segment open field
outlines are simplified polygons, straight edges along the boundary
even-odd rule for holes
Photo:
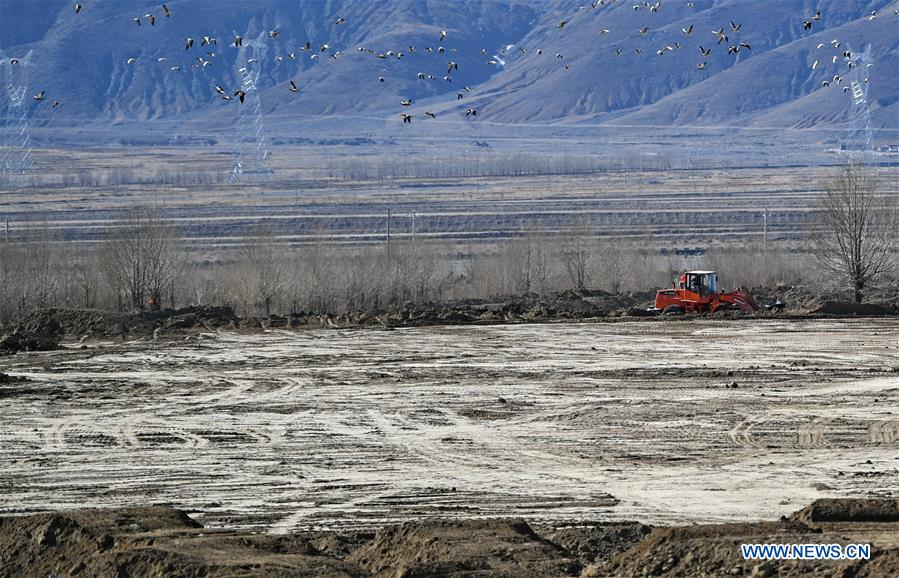
[[[751,239],[761,240],[766,207],[770,241],[796,247],[810,222],[827,169],[791,168],[715,170],[616,171],[581,175],[454,177],[414,179],[313,179],[266,185],[168,185],[124,184],[55,188],[6,193],[1,218],[10,220],[13,239],[26,222],[46,219],[66,240],[94,242],[107,237],[122,211],[137,205],[159,206],[170,224],[178,225],[193,247],[212,251],[238,244],[263,221],[275,229],[282,242],[294,244],[320,239],[335,243],[382,243],[386,237],[388,211],[392,213],[391,233],[395,239],[410,238],[464,244],[507,238],[531,230],[562,234],[588,224],[600,235],[639,237],[651,236],[659,247],[728,246]],[[154,163],[158,160],[139,154],[133,163]],[[884,180],[887,192],[896,184]]]
[[[896,319],[864,320],[677,321],[310,331],[206,334],[179,342],[98,342],[48,353],[21,354],[0,360],[0,370],[30,380],[0,386],[5,415],[0,430],[0,510],[13,513],[167,503],[184,509],[208,527],[260,528],[277,533],[314,528],[354,529],[425,518],[516,516],[539,522],[634,519],[649,523],[717,522],[774,519],[820,497],[894,497],[899,493],[899,352]]]

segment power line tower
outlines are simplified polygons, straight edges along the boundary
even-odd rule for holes
[[[855,53],[848,47],[849,56],[845,59],[850,68],[846,78],[849,82],[846,93],[850,98],[850,104],[847,112],[848,122],[846,137],[842,148],[846,156],[850,160],[867,164],[871,162],[872,152],[871,147],[872,133],[868,99],[867,101],[869,65],[872,61],[870,43],[862,53]]]
[[[263,31],[255,40],[243,42],[238,54],[240,89],[245,93],[244,102],[238,104],[239,110],[235,126],[233,159],[230,177],[231,183],[258,182],[265,182],[273,172],[267,162],[269,153],[266,143],[258,84],[262,64],[267,56],[266,35]]]
[[[0,49],[0,64],[3,68],[3,92],[6,102],[5,113],[3,117],[3,129],[0,133],[0,183],[12,187],[33,186],[35,182],[35,174],[32,156],[32,148],[29,125],[28,72],[33,51],[29,51],[23,58],[9,58],[4,51]]]

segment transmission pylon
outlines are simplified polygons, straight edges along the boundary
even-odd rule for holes
[[[263,32],[253,41],[244,41],[239,51],[237,63],[241,89],[245,94],[244,103],[238,103],[239,109],[235,127],[233,159],[230,175],[230,182],[265,182],[273,171],[268,165],[269,152],[266,143],[261,102],[259,96],[258,84],[262,63],[266,62],[267,48],[265,39],[267,35]]]
[[[847,45],[847,50],[850,55],[845,59],[850,68],[845,78],[849,82],[846,94],[851,98],[847,114],[848,118],[847,132],[844,142],[843,150],[848,159],[859,162],[868,163],[871,159],[871,142],[872,138],[871,123],[867,95],[870,66],[872,62],[870,43],[862,53],[855,53]]]
[[[32,50],[21,58],[10,57],[0,49],[0,65],[3,69],[3,92],[6,103],[0,135],[0,184],[13,187],[30,186],[34,185],[35,175],[29,124],[28,75]]]

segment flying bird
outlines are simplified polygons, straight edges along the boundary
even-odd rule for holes
[[[738,32],[742,28],[742,24],[737,24],[732,21],[730,21],[730,25],[733,32]]]
[[[80,4],[76,3],[74,6],[74,10],[76,14],[79,14],[83,8],[84,7]]]
[[[216,45],[217,43],[217,39],[213,37],[207,36],[203,36],[201,40],[201,46],[208,45]]]
[[[44,100],[45,93],[44,89],[37,94],[32,97],[35,101],[40,101]]]
[[[288,90],[294,93],[298,92],[298,88],[293,80],[289,80],[289,86]]]
[[[188,50],[192,48],[194,44],[194,40],[192,38],[188,37],[186,38],[185,39],[185,49]]]
[[[413,101],[411,100],[413,99],[404,99],[400,101],[400,104],[403,106],[411,106]]]
[[[246,95],[246,94],[247,93],[242,90],[238,90],[233,93],[233,95],[238,97],[241,103],[244,103]]]
[[[152,26],[155,26],[156,16],[151,13],[144,15],[144,18],[147,18]]]
[[[713,31],[717,39],[718,44],[719,44],[723,41],[727,41],[728,37],[724,34],[724,30],[725,29],[721,28],[719,30],[715,31]]]
[[[277,38],[278,34],[279,36],[279,31],[275,30],[273,30],[269,32],[269,36],[273,39]]]
[[[810,30],[812,27],[812,22],[807,20],[802,22],[802,26],[803,30]]]
[[[642,27],[644,28],[640,28],[638,31],[641,35],[645,35],[651,29],[648,27]]]
[[[340,17],[336,19],[335,22],[336,25],[340,25],[345,23],[345,19],[341,17]]]
[[[442,42],[445,38],[447,36],[447,32],[445,30],[441,30],[440,33],[439,41]]]
[[[470,108],[466,110],[466,116],[476,116],[477,114],[477,110],[473,108]]]
[[[700,70],[704,70],[706,67],[708,63],[706,62],[702,62],[697,65],[697,68]]]
[[[692,33],[694,27],[691,23],[690,27],[682,28],[682,32],[687,36],[690,36]]]
[[[130,65],[135,63],[137,59],[133,57],[129,58],[128,58],[126,62]]]
[[[57,108],[60,104],[60,102],[58,101],[54,101],[52,105],[53,110],[54,109]]]
[[[163,16],[167,18],[171,16],[171,12],[169,8],[168,8],[166,4],[163,4],[161,10],[162,8],[162,12]]]
[[[436,114],[432,112],[428,111],[426,111],[425,114],[426,115],[434,119],[436,119]]]
[[[214,90],[218,93],[223,95],[227,94],[227,92],[224,88],[219,85],[214,85]]]
[[[141,19],[138,17],[133,17],[132,20],[133,21],[139,26],[141,26]]]
[[[410,114],[402,114],[402,122],[405,123],[411,124],[413,116]]]
[[[699,49],[703,57],[708,57],[711,53],[711,49],[706,49],[700,45]]]
[[[562,30],[568,22],[568,20],[563,20],[555,26],[561,30]]]

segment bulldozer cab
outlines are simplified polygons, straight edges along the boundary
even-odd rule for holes
[[[685,273],[681,277],[681,281],[680,288],[689,290],[696,293],[703,298],[718,292],[716,271],[690,271]]]

